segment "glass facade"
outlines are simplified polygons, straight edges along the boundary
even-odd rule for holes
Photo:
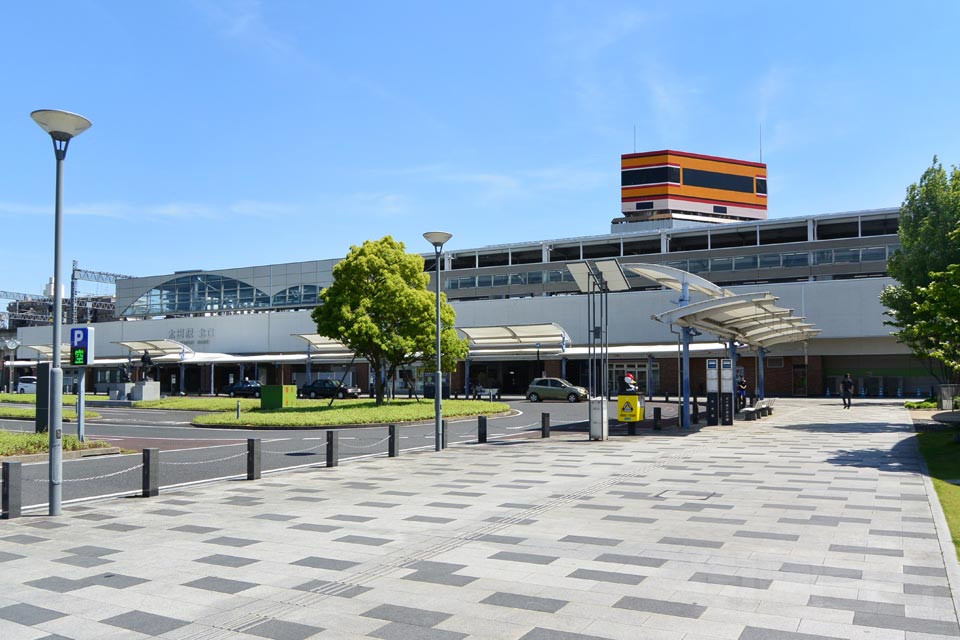
[[[244,282],[218,275],[200,273],[171,279],[149,290],[134,302],[124,315],[149,316],[263,308],[269,308],[271,304],[270,296]]]

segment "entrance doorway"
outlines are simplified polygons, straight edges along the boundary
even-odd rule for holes
[[[793,364],[792,383],[792,395],[796,397],[806,397],[808,392],[807,377],[807,368],[806,364]]]

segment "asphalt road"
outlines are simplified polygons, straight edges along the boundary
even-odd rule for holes
[[[86,439],[96,439],[135,453],[63,461],[62,500],[64,504],[98,498],[139,494],[142,486],[142,454],[138,451],[147,447],[160,449],[160,489],[246,476],[246,439],[260,437],[263,473],[325,464],[325,433],[329,428],[287,430],[214,429],[190,426],[190,420],[199,412],[97,407],[103,418],[86,422]],[[488,416],[488,438],[500,439],[540,430],[542,412],[549,413],[552,428],[587,430],[587,403],[531,403],[518,399],[509,403],[512,409],[510,416]],[[387,427],[339,429],[339,462],[387,454]],[[25,510],[43,508],[48,502],[49,476],[48,463],[23,463],[23,506]],[[434,449],[434,422],[403,425],[400,430],[400,452]],[[448,444],[476,442],[478,420],[474,418],[448,420]],[[0,420],[0,430],[33,432],[33,422],[22,420]],[[676,405],[661,404],[664,420],[676,416]],[[64,434],[76,434],[75,422],[64,423]],[[616,418],[616,402],[610,402],[610,415]]]

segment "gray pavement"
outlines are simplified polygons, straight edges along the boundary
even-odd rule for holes
[[[309,468],[275,474],[258,481],[219,482],[166,493],[151,499],[128,498],[67,506],[62,517],[29,516],[0,523],[0,639],[57,638],[299,639],[312,638],[588,640],[598,638],[801,640],[812,638],[926,639],[960,637],[952,586],[960,584],[955,555],[929,480],[923,476],[907,412],[894,401],[861,401],[845,412],[836,400],[778,400],[773,417],[687,433],[670,430],[589,443],[583,433],[555,433],[550,440],[519,438],[486,445],[458,444],[448,450],[350,462],[333,469]]]

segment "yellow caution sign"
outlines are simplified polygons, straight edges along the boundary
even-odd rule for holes
[[[644,409],[640,397],[635,395],[620,395],[618,398],[618,420],[621,422],[635,422],[643,420]]]

